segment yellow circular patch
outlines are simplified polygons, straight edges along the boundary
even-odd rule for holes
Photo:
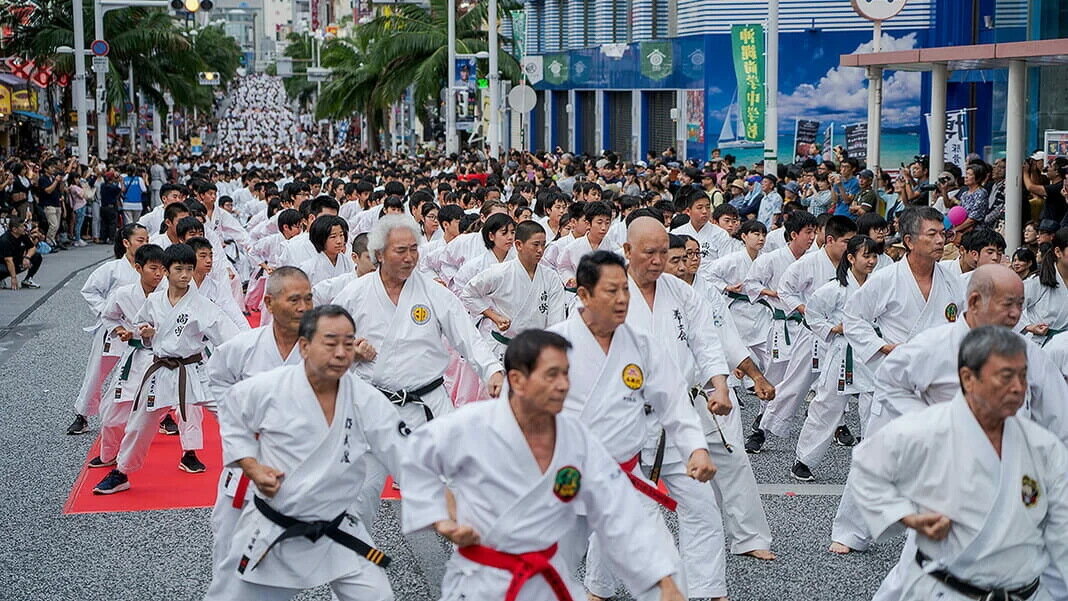
[[[642,387],[644,380],[644,376],[641,368],[637,365],[632,363],[625,366],[622,372],[622,380],[627,387],[633,390],[637,390]]]
[[[422,304],[414,306],[411,311],[411,319],[418,325],[423,325],[429,321],[431,313],[429,307]]]

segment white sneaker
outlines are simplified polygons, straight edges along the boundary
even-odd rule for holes
[[[73,242],[73,246],[78,247],[84,247],[88,245],[84,240],[77,240]]]

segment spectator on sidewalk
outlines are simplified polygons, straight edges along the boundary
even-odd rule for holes
[[[119,205],[122,194],[118,176],[114,171],[107,171],[104,175],[104,180],[100,190],[100,234],[101,242],[108,244],[112,243],[115,233],[118,228],[118,215]]]
[[[35,289],[41,287],[32,280],[41,266],[42,258],[40,254],[36,252],[36,246],[33,240],[33,236],[29,231],[24,221],[13,221],[8,231],[0,236],[0,282],[8,278],[10,282],[3,287],[17,290],[21,287]],[[20,285],[17,274],[27,272]]]

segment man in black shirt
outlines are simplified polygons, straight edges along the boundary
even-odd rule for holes
[[[1038,176],[1042,168],[1041,164],[1033,160],[1027,162],[1023,171],[1023,178],[1026,189],[1032,194],[1044,199],[1040,220],[1052,220],[1060,223],[1068,213],[1068,206],[1063,192],[1065,176],[1068,171],[1068,160],[1063,157],[1057,157],[1045,167],[1045,173],[1049,179],[1050,184],[1044,185],[1038,182]]]
[[[6,278],[10,278],[10,288],[16,290],[22,287],[34,289],[41,287],[31,279],[41,267],[42,257],[36,251],[35,245],[23,222],[13,222],[9,230],[0,236],[0,281]],[[20,285],[17,274],[29,270]]]

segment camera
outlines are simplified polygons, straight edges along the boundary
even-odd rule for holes
[[[927,184],[923,184],[918,188],[920,192],[931,192],[937,190],[937,185],[928,183]]]

